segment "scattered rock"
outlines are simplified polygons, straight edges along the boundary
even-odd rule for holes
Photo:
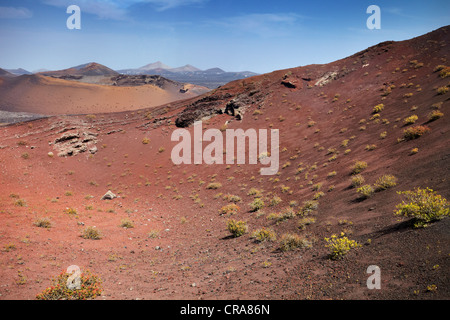
[[[58,151],[58,156],[60,157],[73,156],[80,153],[88,151],[88,150],[92,153],[98,152],[96,146],[98,133],[89,132],[82,127],[70,127],[68,133],[66,128],[64,132],[60,137],[55,139],[53,143],[54,149]],[[77,131],[70,131],[75,130]]]
[[[108,191],[105,195],[102,195],[104,196],[100,199],[103,200],[111,200],[117,197],[116,195],[109,190]]]

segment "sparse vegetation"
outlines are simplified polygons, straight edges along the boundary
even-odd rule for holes
[[[68,289],[67,282],[71,275],[65,271],[61,272],[58,276],[53,279],[53,284],[44,290],[36,296],[36,300],[81,300],[92,299],[102,294],[102,289],[101,280],[98,275],[93,274],[88,270],[86,270],[80,274],[80,288]]]
[[[444,115],[441,111],[437,110],[435,110],[431,111],[428,115],[429,122],[430,121],[434,121],[444,116]]]
[[[255,230],[252,234],[251,237],[255,239],[255,240],[259,242],[268,241],[275,241],[276,239],[276,235],[275,231],[271,229],[267,229],[263,227],[263,228]]]
[[[64,211],[65,214],[72,215],[77,215],[77,213],[76,209],[72,208],[66,208]]]
[[[125,228],[134,228],[134,225],[132,221],[128,219],[124,218],[126,219],[122,219],[121,222],[120,227]]]
[[[233,237],[237,237],[241,236],[247,232],[248,228],[247,223],[243,221],[237,221],[233,219],[229,219],[227,222],[227,227],[228,231],[232,234]]]
[[[309,214],[318,209],[318,205],[319,205],[318,201],[314,200],[306,200],[308,201],[304,201],[302,206],[299,212],[300,215],[305,216]]]
[[[374,185],[376,191],[386,190],[387,189],[393,187],[397,185],[397,179],[396,177],[392,175],[387,174],[382,176],[377,179]]]
[[[414,227],[418,228],[427,226],[429,223],[440,220],[449,215],[450,210],[448,201],[430,188],[420,189],[422,188],[418,188],[413,191],[408,191],[398,192],[398,194],[406,196],[407,202],[404,201],[396,206],[395,215],[401,215],[406,217],[410,217],[414,219]]]
[[[365,182],[365,178],[362,175],[358,174],[356,175],[354,175],[351,179],[351,184],[354,188],[357,187],[361,186]]]
[[[421,136],[426,133],[430,131],[430,130],[427,126],[423,126],[419,125],[420,126],[416,126],[405,129],[403,133],[403,138],[406,140],[411,140],[419,138]]]
[[[308,225],[312,224],[316,222],[316,218],[312,217],[302,217],[298,222],[298,226],[300,230],[305,230],[307,225]]]
[[[406,125],[414,124],[418,119],[418,116],[417,115],[413,115],[411,116],[410,116],[404,119],[403,123]]]
[[[82,230],[81,237],[85,239],[88,239],[97,240],[101,239],[101,235],[100,231],[97,228],[90,226]]]
[[[379,104],[377,105],[373,108],[372,113],[377,114],[375,113],[379,113],[384,110],[384,104]]]
[[[446,86],[442,86],[444,87],[439,87],[437,90],[437,94],[439,95],[443,95],[447,93],[449,90],[450,89]]]
[[[250,208],[252,212],[258,211],[258,210],[262,209],[265,205],[264,200],[260,198],[255,198],[253,202],[251,203],[250,204]]]
[[[361,246],[355,240],[351,240],[347,237],[342,235],[338,237],[338,236],[334,234],[329,238],[325,238],[326,243],[325,247],[329,248],[329,255],[330,259],[335,260],[343,258],[351,249],[356,248]]]
[[[224,206],[220,209],[219,210],[219,214],[222,215],[232,215],[237,214],[240,210],[239,206],[235,205],[237,204],[232,203]]]
[[[34,223],[35,226],[45,228],[51,228],[51,223],[50,219],[46,218],[38,218]]]
[[[356,190],[358,194],[359,194],[361,199],[366,199],[370,197],[374,194],[375,190],[371,185],[367,185],[367,184],[360,187]]]
[[[206,189],[212,189],[214,190],[219,188],[222,187],[222,184],[217,182],[211,182],[213,183],[209,183],[206,187]]]
[[[308,240],[296,234],[288,233],[284,233],[286,234],[283,234],[280,240],[280,249],[283,251],[289,251],[298,248],[310,248],[312,245],[311,241]]]
[[[366,162],[362,161],[356,161],[352,168],[352,174],[358,174],[365,170],[367,167],[368,166]]]

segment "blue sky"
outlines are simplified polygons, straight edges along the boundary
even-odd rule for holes
[[[0,0],[0,67],[9,69],[20,67],[32,71],[42,68],[56,70],[94,61],[115,69],[136,68],[158,60],[173,67],[191,64],[201,69],[219,67],[227,71],[252,71],[260,73],[316,63],[327,63],[347,56],[383,41],[392,40],[400,41],[420,35],[449,24],[450,18],[450,0],[430,0],[390,1],[382,0],[314,1],[292,0],[278,1],[230,0],[226,1],[214,0]],[[73,3],[81,8],[81,30],[69,30],[66,26],[67,15],[66,8]],[[366,22],[370,15],[366,13],[367,7],[373,4],[381,8],[381,30],[371,30],[366,27]]]

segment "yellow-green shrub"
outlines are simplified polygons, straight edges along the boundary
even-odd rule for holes
[[[251,237],[260,242],[267,241],[272,241],[276,240],[276,232],[271,229],[267,229],[263,227],[263,228],[255,230],[252,234]]]
[[[370,185],[363,185],[357,189],[357,193],[359,193],[361,198],[365,199],[370,197],[371,196],[372,196],[375,191],[373,187]]]
[[[384,104],[380,104],[376,105],[373,109],[373,113],[378,113],[384,110]]]
[[[231,215],[239,213],[240,207],[233,203],[223,206],[220,210],[219,208],[219,213],[222,215]]]
[[[102,291],[101,280],[97,275],[92,274],[89,270],[86,270],[80,274],[80,289],[74,289],[72,290],[67,287],[67,280],[71,275],[65,271],[61,272],[58,276],[53,279],[53,284],[49,287],[44,290],[36,296],[36,300],[83,300],[95,298],[97,296],[101,295]]]
[[[237,221],[233,219],[229,219],[227,222],[227,228],[230,233],[235,237],[237,237],[241,236],[247,232],[248,228],[247,223],[244,221]]]
[[[368,167],[367,163],[363,161],[356,161],[352,168],[352,174],[358,174],[360,173]]]
[[[411,217],[415,219],[414,227],[425,227],[431,222],[443,219],[444,217],[449,215],[449,205],[446,199],[429,188],[422,189],[418,188],[413,191],[408,191],[398,192],[398,194],[404,194],[409,202],[402,201],[402,203],[397,205],[394,214],[397,215],[402,215],[406,217]]]
[[[384,175],[378,178],[374,184],[376,191],[386,190],[387,189],[396,186],[397,182],[397,178],[395,176],[387,174],[388,175]]]
[[[292,250],[296,248],[310,248],[312,245],[311,241],[308,240],[296,234],[286,233],[287,234],[283,234],[280,240],[280,249],[283,251],[287,251]]]
[[[365,183],[365,179],[362,175],[358,174],[356,175],[354,175],[351,179],[351,183],[353,187],[357,187],[363,185],[364,181]]]
[[[428,115],[428,117],[429,121],[433,121],[438,119],[444,116],[444,115],[441,111],[437,110],[435,110],[431,111]]]
[[[406,117],[403,122],[404,122],[405,125],[413,124],[418,120],[418,116],[416,115],[411,115],[413,116]]]
[[[336,235],[334,234],[329,238],[325,238],[326,243],[325,247],[329,248],[329,257],[334,260],[339,259],[340,259],[350,251],[351,249],[356,248],[362,246],[355,241],[356,240],[351,240],[341,234],[340,238]]]
[[[253,202],[251,203],[250,204],[251,211],[255,212],[263,208],[265,204],[264,203],[263,199],[259,198],[255,198]]]
[[[404,139],[409,140],[415,139],[418,138],[429,131],[431,130],[426,126],[413,126],[415,127],[411,127],[404,130],[403,135]]]

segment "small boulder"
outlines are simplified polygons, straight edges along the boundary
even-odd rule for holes
[[[116,195],[109,190],[108,191],[101,199],[102,200],[111,200],[117,197]]]

